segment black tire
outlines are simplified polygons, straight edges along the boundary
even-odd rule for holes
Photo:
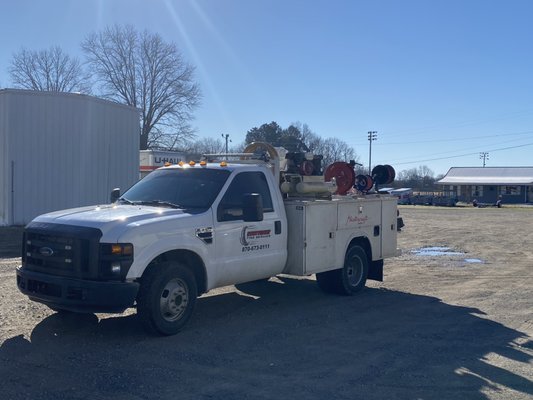
[[[163,335],[173,335],[179,332],[185,325],[191,316],[197,299],[197,287],[194,275],[191,271],[181,264],[173,262],[167,262],[154,265],[143,275],[137,299],[137,314],[143,326],[148,332]]]
[[[344,295],[353,295],[361,291],[365,286],[368,274],[368,258],[364,249],[358,245],[354,245],[348,249],[346,254],[343,268],[336,270],[320,273],[316,275],[318,284],[321,289],[326,292]]]

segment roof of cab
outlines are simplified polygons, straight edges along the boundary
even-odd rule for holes
[[[177,164],[173,164],[158,168],[161,169],[170,168],[174,169],[189,168],[195,168],[218,169],[223,169],[231,171],[238,170],[256,170],[259,168],[264,169],[268,169],[268,165],[261,163],[237,163],[229,161],[222,161],[220,162],[210,162],[203,165],[199,162],[194,162],[194,164],[188,163],[184,163],[181,165]]]

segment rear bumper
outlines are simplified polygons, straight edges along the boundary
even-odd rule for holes
[[[94,313],[98,312],[107,313],[117,313],[122,312],[133,305],[139,289],[139,283],[133,282],[93,281],[51,275],[27,270],[20,266],[16,270],[17,278],[17,285],[20,291],[34,301],[42,303],[52,308],[79,312]]]

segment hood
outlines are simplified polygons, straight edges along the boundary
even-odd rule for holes
[[[119,226],[127,226],[132,224],[141,223],[148,220],[163,219],[167,217],[178,217],[190,214],[181,209],[134,205],[121,205],[109,204],[111,205],[92,206],[63,210],[44,214],[34,219],[32,222],[52,223],[57,224],[82,226],[100,229],[104,235],[112,229]]]

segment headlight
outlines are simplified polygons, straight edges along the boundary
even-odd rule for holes
[[[100,246],[99,269],[99,276],[101,279],[116,280],[124,280],[132,264],[134,251],[132,243],[101,243]]]

